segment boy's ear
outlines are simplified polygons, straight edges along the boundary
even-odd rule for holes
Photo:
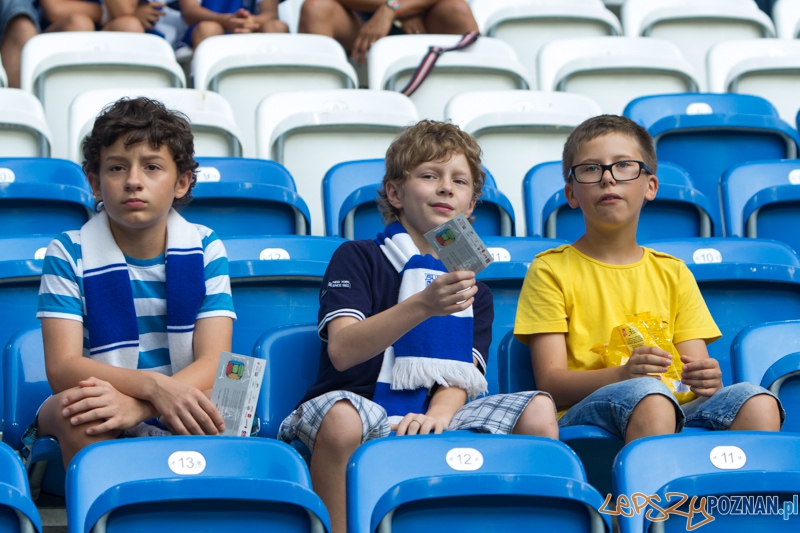
[[[389,204],[396,209],[402,209],[402,199],[399,184],[394,181],[387,181],[384,188]]]
[[[465,213],[464,214],[468,219],[472,214],[474,210],[478,200],[478,196],[477,195],[473,195],[473,197],[469,207]]]
[[[174,197],[175,199],[183,198],[188,192],[190,188],[193,174],[191,170],[188,170],[183,173],[179,175],[176,181],[174,192],[175,192]]]
[[[87,177],[94,196],[97,200],[102,200],[102,197],[100,183],[100,179],[98,174],[94,172],[88,172]]]
[[[645,193],[645,200],[650,201],[654,200],[657,194],[659,184],[658,179],[656,175],[648,175],[649,181],[648,179],[647,189]]]
[[[579,207],[579,203],[574,193],[572,179],[565,184],[564,189],[564,193],[568,203],[570,207],[574,209]]]

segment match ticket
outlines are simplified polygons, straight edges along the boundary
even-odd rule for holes
[[[220,357],[212,393],[211,400],[222,416],[224,420],[226,428],[222,435],[237,436],[249,436],[255,417],[255,411],[264,374],[264,360],[252,357],[223,352]]]
[[[449,272],[461,270],[468,270],[477,274],[492,262],[492,256],[465,216],[461,214],[453,219],[428,232],[424,236],[436,253]]]

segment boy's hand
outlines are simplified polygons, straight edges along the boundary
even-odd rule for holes
[[[256,32],[260,29],[260,25],[254,18],[250,12],[247,9],[241,8],[234,13],[225,25],[226,29],[232,33],[251,33]]]
[[[691,357],[687,355],[681,355],[681,360],[684,364],[682,372],[682,382],[690,387],[691,391],[697,395],[703,397],[710,397],[722,388],[721,371],[718,361],[712,358],[702,358],[695,360]]]
[[[422,34],[427,33],[426,30],[423,17],[420,15],[416,15],[402,20],[402,27],[403,31],[407,34]]]
[[[441,275],[432,282],[421,292],[417,294],[428,310],[428,316],[444,316],[467,309],[473,302],[478,289],[475,280],[475,274],[470,271],[457,271]]]
[[[153,28],[160,18],[165,14],[162,8],[167,4],[160,2],[147,2],[138,4],[134,12],[134,16],[138,19],[145,29],[149,30]]]
[[[671,361],[671,355],[664,350],[657,347],[647,346],[643,346],[635,348],[626,364],[621,366],[624,380],[642,377],[652,377],[660,380],[660,376],[650,374],[660,374],[666,372]]]
[[[65,418],[69,418],[71,425],[75,426],[99,420],[99,424],[86,428],[86,434],[91,435],[101,434],[113,430],[123,430],[133,428],[142,421],[148,418],[150,411],[149,405],[145,402],[121,393],[108,382],[92,377],[79,382],[79,387],[65,396],[63,400],[63,409],[61,413]]]
[[[397,424],[393,424],[389,427],[392,431],[396,431],[396,436],[410,435],[437,434],[441,434],[449,423],[441,418],[423,414],[409,413]]]
[[[221,415],[205,394],[196,388],[171,377],[155,373],[157,388],[150,399],[159,414],[161,422],[175,435],[217,435],[226,428]]]

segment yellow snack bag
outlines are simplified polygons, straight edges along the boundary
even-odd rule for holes
[[[683,404],[695,399],[696,395],[690,391],[689,387],[680,382],[683,364],[677,351],[668,334],[667,322],[649,312],[645,312],[626,316],[626,322],[612,329],[609,343],[599,343],[592,347],[591,351],[600,355],[605,366],[609,367],[620,366],[626,364],[634,349],[641,346],[656,346],[670,353],[672,357],[672,361],[665,373],[661,374],[661,379],[673,393],[679,403]]]

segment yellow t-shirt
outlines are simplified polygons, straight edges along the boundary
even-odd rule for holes
[[[614,265],[603,263],[586,256],[569,244],[538,254],[527,273],[519,299],[514,332],[517,339],[527,345],[529,334],[563,332],[566,336],[569,370],[588,370],[604,368],[599,355],[590,351],[593,344],[608,342],[612,329],[625,321],[626,315],[648,311],[668,321],[670,335],[674,343],[703,338],[708,344],[722,335],[706,306],[693,275],[682,261],[667,254],[644,248],[643,257],[635,263],[626,265]]]

